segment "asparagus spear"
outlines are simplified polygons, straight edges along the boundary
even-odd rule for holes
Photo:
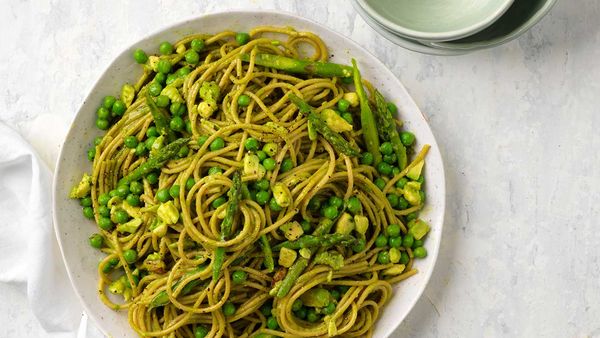
[[[362,79],[356,63],[356,59],[352,59],[353,68],[354,72],[353,76],[357,94],[360,102],[361,118],[361,123],[363,134],[367,149],[373,156],[375,166],[381,162],[382,158],[379,148],[379,136],[378,136],[375,118],[371,109],[362,83]]]
[[[287,295],[291,288],[307,266],[309,261],[309,260],[303,257],[299,257],[290,268],[287,273],[283,280],[277,293],[277,297],[281,298]]]
[[[160,134],[165,136],[170,143],[176,138],[173,132],[169,126],[169,116],[167,112],[163,108],[159,108],[147,89],[146,94],[146,101],[152,115],[157,130]]]
[[[383,96],[379,91],[375,90],[375,100],[377,109],[376,113],[379,117],[380,125],[389,139],[392,145],[398,161],[398,165],[401,171],[407,166],[407,159],[406,148],[402,143],[393,117],[387,106],[386,102]]]
[[[262,235],[261,237],[260,235],[260,241],[259,245],[261,246],[264,256],[264,263],[267,268],[268,272],[272,272],[274,269],[274,261],[272,251],[270,244],[266,235]]]
[[[129,184],[130,182],[135,181],[154,170],[160,168],[169,160],[176,157],[181,147],[188,143],[189,138],[181,138],[172,142],[166,146],[158,150],[156,154],[148,159],[149,160],[141,165],[124,177],[118,182],[119,185],[124,184]]]
[[[233,184],[228,194],[229,198],[229,202],[227,206],[225,218],[223,220],[221,224],[221,241],[224,241],[230,234],[234,218],[237,211],[241,195],[242,185],[240,172],[236,171],[233,175]],[[217,280],[223,264],[225,256],[225,247],[218,247],[215,251],[213,265],[213,280]]]
[[[286,241],[279,244],[272,248],[276,251],[284,247],[290,249],[297,250],[303,248],[310,248],[329,247],[335,245],[350,246],[356,244],[356,238],[350,235],[347,235],[336,233],[332,234],[327,234],[319,236],[311,235],[305,235],[294,241]]]
[[[313,111],[312,107],[305,102],[293,93],[289,93],[288,97],[299,109],[301,113],[308,114],[308,119],[316,131],[324,137],[337,151],[349,156],[358,156],[360,155],[359,151],[355,149],[339,134],[330,129],[322,119]]]
[[[269,54],[262,54],[258,53],[255,58],[255,64],[266,67],[285,71],[290,73],[316,75],[323,77],[348,77],[352,76],[352,68],[348,66],[334,63],[293,59],[279,55]],[[242,61],[250,62],[250,54],[242,54],[241,57]]]

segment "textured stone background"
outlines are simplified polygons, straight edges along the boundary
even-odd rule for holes
[[[396,337],[600,337],[600,113],[600,3],[596,0],[563,1],[536,27],[516,41],[495,49],[457,57],[434,57],[406,51],[377,35],[349,5],[339,1],[234,1],[99,1],[5,0],[0,3],[0,23],[4,48],[0,56],[0,118],[21,132],[38,150],[46,162],[53,167],[58,148],[70,121],[87,92],[109,62],[127,46],[159,28],[199,14],[237,8],[264,8],[299,13],[350,37],[378,56],[404,83],[429,120],[445,160],[447,180],[447,215],[439,260],[431,282],[414,310],[396,332]],[[0,337],[38,337],[43,335],[26,302],[23,290],[2,284],[0,291]]]

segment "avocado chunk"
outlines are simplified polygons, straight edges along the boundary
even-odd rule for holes
[[[243,160],[243,175],[256,175],[259,177],[256,179],[262,179],[266,173],[266,169],[260,164],[260,160],[257,155],[251,154],[246,154]]]
[[[409,233],[412,234],[415,239],[420,240],[429,232],[430,228],[428,224],[424,221],[420,219],[416,219],[414,223],[409,229]]]
[[[329,127],[334,131],[338,133],[346,131],[351,131],[354,127],[344,119],[333,110],[331,109],[324,109],[321,113],[321,118],[327,125]]]
[[[293,241],[297,240],[298,238],[304,234],[304,232],[301,225],[296,221],[292,222],[289,222],[284,224],[279,228],[283,231],[284,235],[288,240]]]
[[[330,293],[327,289],[321,288],[314,288],[309,290],[300,296],[301,301],[305,306],[321,308],[327,306],[331,301],[331,297]]]
[[[291,249],[285,248],[285,247],[280,250],[279,257],[279,261],[278,259],[279,265],[280,265],[288,268],[292,266],[295,261],[297,257],[297,252]]]
[[[368,229],[369,225],[369,221],[367,217],[363,215],[355,215],[354,218],[355,225],[355,229],[359,234],[364,235],[365,235]]]
[[[355,223],[353,218],[350,214],[346,213],[343,213],[338,220],[336,224],[336,228],[335,232],[340,234],[349,235],[355,228]]]
[[[404,198],[413,206],[418,205],[421,203],[421,198],[419,193],[421,186],[422,185],[418,182],[413,181],[406,183],[403,193]]]
[[[80,182],[75,186],[74,185],[70,192],[69,197],[73,199],[78,198],[84,198],[90,193],[92,181],[92,177],[86,173],[84,173],[82,178]]]
[[[122,232],[132,233],[136,232],[139,227],[142,223],[142,220],[138,218],[134,218],[127,222],[122,224],[117,225],[117,231]]]
[[[425,162],[424,160],[421,160],[415,164],[407,173],[406,176],[412,179],[413,180],[418,180],[419,176],[420,176]]]
[[[339,252],[335,251],[329,251],[320,253],[315,257],[314,262],[317,264],[322,264],[330,266],[334,270],[338,270],[344,266],[344,258]]]

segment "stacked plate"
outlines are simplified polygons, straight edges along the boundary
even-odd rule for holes
[[[400,46],[418,52],[437,55],[457,55],[500,45],[516,38],[533,26],[548,13],[557,0],[394,0],[352,0],[353,6],[368,24],[387,39]]]

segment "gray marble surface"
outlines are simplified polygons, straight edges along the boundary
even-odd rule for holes
[[[84,96],[109,62],[125,47],[161,27],[199,14],[237,8],[266,8],[299,13],[347,35],[373,52],[400,78],[428,118],[445,159],[447,180],[447,207],[444,237],[436,270],[421,300],[395,333],[396,337],[600,337],[600,113],[600,3],[596,0],[560,1],[549,16],[520,39],[495,49],[457,57],[439,57],[423,55],[400,49],[377,34],[343,1],[226,0],[216,1],[109,1],[9,0],[0,2],[0,24],[4,49],[0,56],[0,119],[21,132],[38,150],[46,162],[53,167],[60,141]],[[44,337],[26,302],[24,290],[0,284],[0,337]]]

